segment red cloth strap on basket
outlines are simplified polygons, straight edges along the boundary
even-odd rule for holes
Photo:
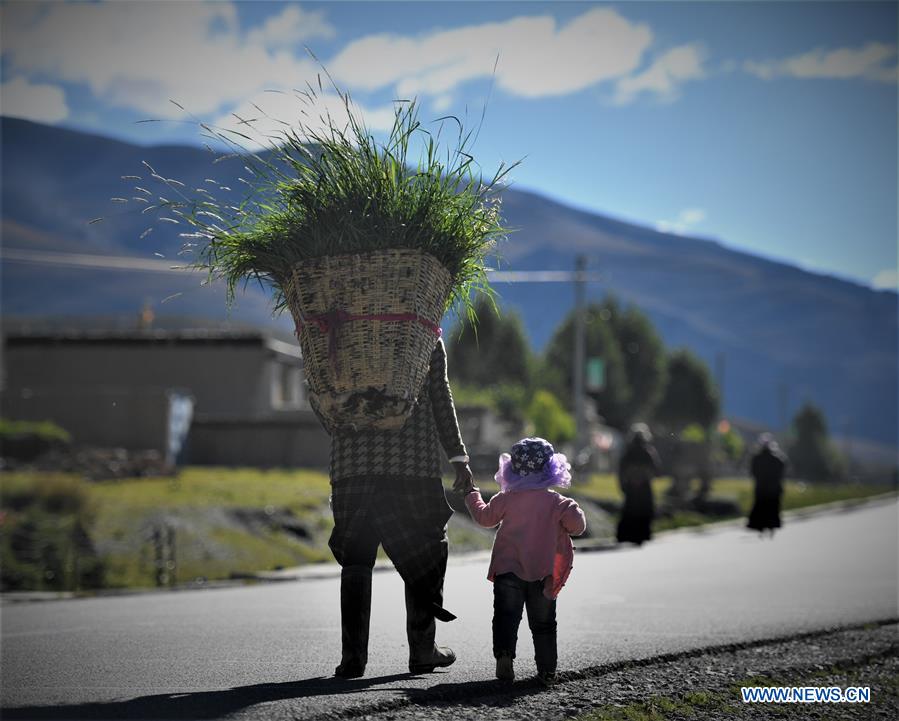
[[[336,371],[338,367],[336,348],[337,332],[344,323],[361,320],[373,320],[389,322],[417,322],[432,331],[439,338],[442,334],[442,330],[438,324],[426,318],[413,313],[356,314],[348,313],[340,309],[332,309],[326,313],[312,316],[307,316],[303,319],[305,323],[316,326],[319,331],[328,335],[329,360]],[[301,323],[297,321],[296,334],[298,338],[301,328]]]

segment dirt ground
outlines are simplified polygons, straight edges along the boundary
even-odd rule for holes
[[[444,721],[522,720],[527,721],[658,721],[670,719],[695,721],[783,719],[787,721],[813,719],[899,719],[899,624],[892,622],[798,636],[794,638],[748,643],[603,666],[565,674],[549,689],[529,678],[508,685],[497,681],[427,692],[383,706],[358,709],[351,716],[372,721],[417,721],[425,719]],[[778,704],[742,703],[741,686],[838,687],[870,687],[870,703],[784,703]]]

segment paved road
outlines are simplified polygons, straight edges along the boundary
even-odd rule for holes
[[[439,640],[456,648],[460,661],[445,672],[417,678],[404,673],[406,657],[401,580],[392,572],[375,574],[370,668],[366,679],[343,684],[329,678],[337,658],[339,633],[338,582],[328,579],[213,590],[4,605],[2,609],[2,705],[4,718],[224,718],[303,719],[349,710],[437,686],[445,688],[493,678],[490,646],[491,586],[484,578],[485,561],[453,563],[448,574],[446,603],[461,619],[440,627]],[[578,668],[700,647],[897,617],[897,501],[790,522],[773,541],[763,540],[739,527],[667,535],[643,548],[577,555],[574,573],[559,602],[561,668]],[[518,662],[519,677],[533,672],[532,647],[524,623]]]

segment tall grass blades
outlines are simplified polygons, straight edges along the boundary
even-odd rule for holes
[[[242,130],[228,130],[200,123],[205,133],[230,148],[221,159],[237,157],[244,162],[246,195],[239,206],[220,201],[203,188],[194,197],[177,181],[163,177],[147,165],[154,178],[165,184],[173,198],[157,198],[158,209],[169,211],[158,220],[171,223],[182,221],[194,229],[183,235],[195,256],[189,267],[207,270],[209,277],[226,281],[228,302],[233,303],[238,286],[254,280],[272,288],[275,311],[286,308],[284,289],[295,265],[311,258],[411,247],[433,255],[451,273],[453,284],[447,303],[474,317],[473,300],[479,292],[490,294],[486,270],[488,255],[509,230],[502,225],[499,195],[514,164],[502,164],[488,181],[480,173],[470,152],[473,136],[454,115],[435,120],[435,133],[422,126],[416,99],[395,101],[393,125],[385,142],[378,142],[359,117],[349,95],[332,83],[348,119],[343,125],[325,110],[315,128],[303,119],[292,125],[277,120],[283,129],[265,137],[266,151],[249,151],[255,119],[239,119]],[[295,95],[305,107],[300,117],[311,117],[321,98],[321,79],[318,91],[311,87]],[[447,126],[456,129],[455,142],[445,150],[440,136]],[[419,149],[417,160],[411,162],[415,147]]]

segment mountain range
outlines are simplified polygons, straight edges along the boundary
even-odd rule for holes
[[[587,285],[588,300],[601,299],[607,292],[640,307],[652,320],[668,347],[689,347],[709,363],[721,380],[725,412],[777,430],[783,427],[804,400],[823,408],[833,432],[896,447],[897,439],[897,295],[742,252],[712,240],[674,234],[582,210],[513,186],[503,192],[503,214],[514,231],[500,249],[502,271],[572,270],[579,254],[588,257],[588,269],[600,279]],[[2,263],[2,311],[5,318],[137,315],[146,304],[158,315],[187,316],[291,330],[289,317],[273,318],[264,288],[248,287],[229,312],[220,283],[203,285],[199,274],[93,268],[23,261],[21,251],[90,254],[182,263],[183,226],[149,222],[135,185],[156,194],[166,192],[150,172],[225,195],[238,195],[243,162],[239,157],[221,162],[207,148],[167,146],[139,146],[76,131],[3,117],[0,123],[2,158],[2,247],[9,258]],[[536,350],[543,348],[559,322],[573,307],[573,289],[569,283],[497,283],[501,305],[518,311]]]

